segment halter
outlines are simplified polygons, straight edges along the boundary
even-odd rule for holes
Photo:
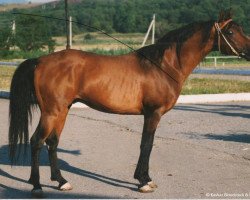
[[[236,54],[239,58],[242,54],[243,53],[238,53],[238,51],[236,51],[234,47],[230,44],[228,40],[222,32],[221,30],[230,22],[232,21],[232,19],[228,19],[230,20],[227,20],[225,24],[221,27],[219,26],[218,22],[214,22],[216,23],[214,25],[217,31],[218,35],[218,46],[220,53],[221,51],[221,49],[220,44],[221,46],[220,42],[221,44],[220,39],[221,41],[220,36],[222,36],[225,41],[230,48],[234,54]]]

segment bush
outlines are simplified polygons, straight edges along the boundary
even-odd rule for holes
[[[107,50],[95,48],[96,49],[89,50],[89,52],[92,52],[97,54],[106,55],[119,55],[126,54],[132,51],[129,49],[118,49],[114,50],[116,49]]]
[[[41,56],[44,55],[48,54],[48,52],[39,50],[35,51],[29,51],[13,50],[1,50],[0,53],[0,58],[3,59],[9,60],[14,59],[21,59],[36,58]]]
[[[84,40],[91,40],[95,39],[95,37],[89,33],[84,36]]]

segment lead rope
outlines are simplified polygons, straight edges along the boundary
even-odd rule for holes
[[[240,53],[238,53],[235,49],[229,42],[223,33],[222,34],[221,28],[220,28],[218,23],[216,21],[215,23],[215,27],[217,31],[218,35],[218,47],[220,52],[221,52],[220,41],[220,35],[221,35],[227,44],[230,48],[234,54],[235,54],[239,57],[240,57]],[[227,22],[233,21],[231,20]]]

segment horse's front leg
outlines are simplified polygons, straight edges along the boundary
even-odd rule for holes
[[[158,124],[162,115],[158,112],[152,112],[154,113],[146,114],[144,116],[144,124],[141,142],[140,150],[140,155],[138,163],[135,171],[134,178],[139,180],[139,191],[142,192],[153,192],[157,185],[153,183],[153,182],[149,175],[149,160],[153,144],[155,131]]]

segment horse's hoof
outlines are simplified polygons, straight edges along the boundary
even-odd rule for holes
[[[64,184],[59,188],[59,189],[63,191],[72,190],[73,188],[68,182]]]
[[[154,192],[154,189],[148,185],[145,185],[139,188],[139,192],[144,193],[149,193]]]
[[[43,193],[42,189],[34,189],[31,191],[32,197],[38,198],[42,198],[43,197]]]
[[[152,188],[157,188],[158,186],[152,181],[148,182],[147,185],[148,185]]]

